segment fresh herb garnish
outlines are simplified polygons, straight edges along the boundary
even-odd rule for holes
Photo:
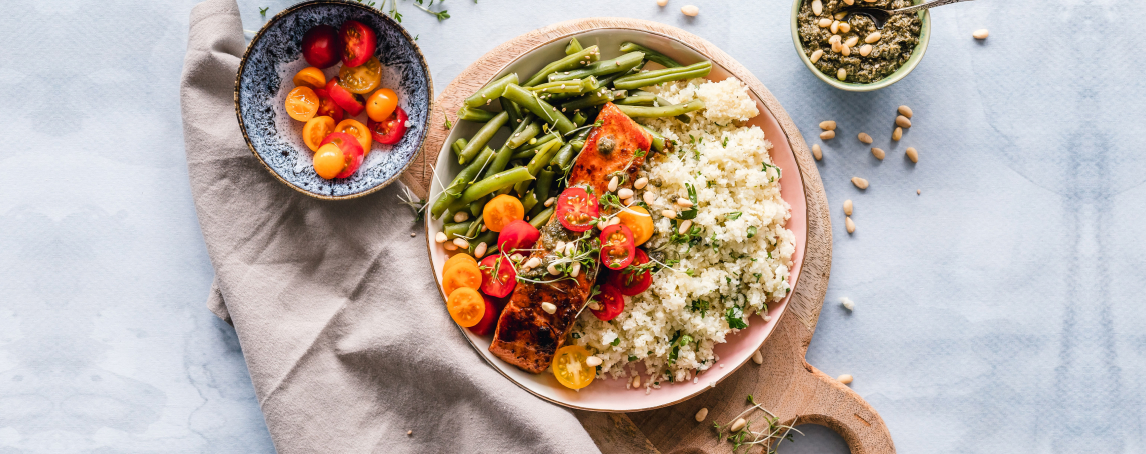
[[[726,219],[729,220],[735,220],[742,216],[742,212],[738,211],[734,212],[733,212],[726,214]]]
[[[748,326],[743,319],[744,315],[743,310],[740,306],[733,306],[728,308],[725,315],[730,328],[735,329],[744,329]]]
[[[449,119],[447,115],[443,114],[445,120],[444,121],[444,125],[445,129],[449,129],[452,128],[452,124]]]
[[[747,238],[753,238],[757,233],[757,227],[755,226],[749,226],[747,230]]]
[[[269,10],[269,7],[260,7],[259,10],[261,17],[265,19],[267,11]]]
[[[621,338],[617,337],[610,343],[610,345],[615,346],[619,345],[621,340],[619,339]]]

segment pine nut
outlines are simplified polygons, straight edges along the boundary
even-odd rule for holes
[[[878,42],[882,37],[881,33],[878,31],[876,31],[866,36],[865,41],[866,43],[871,44]]]
[[[569,243],[565,245],[564,250],[566,256],[571,256],[575,255],[577,248],[576,249],[576,244],[572,243]]]
[[[982,40],[987,39],[989,35],[989,33],[988,29],[980,29],[973,32],[973,36],[975,39]]]
[[[854,5],[854,0],[844,0],[844,3],[849,6]]]
[[[478,244],[475,248],[474,257],[480,259],[485,255],[488,250],[488,244],[484,242]]]
[[[835,121],[828,120],[830,121],[824,121],[819,124],[819,127],[823,130],[835,130],[837,126]]]
[[[617,194],[619,198],[623,199],[627,199],[632,197],[634,193],[632,189],[624,188],[620,189],[619,189]]]
[[[811,7],[814,14],[818,16],[822,14],[823,10],[823,6],[821,0],[813,0]]]
[[[885,151],[881,149],[876,147],[872,147],[871,150],[872,155],[878,159],[882,161],[885,157]]]
[[[858,36],[850,36],[844,43],[845,46],[851,47],[855,46],[858,42],[859,39]]]
[[[564,253],[567,244],[563,241],[560,240],[556,242],[553,250],[559,253]]]
[[[471,246],[470,245],[468,241],[462,238],[456,238],[453,240],[453,244],[457,246],[458,248],[463,249],[467,249]]]
[[[531,268],[529,269],[535,268],[541,264],[542,260],[538,257],[531,257],[524,265],[525,268]]]
[[[917,189],[917,195],[921,195],[921,190]]]
[[[570,276],[575,278],[578,277],[581,266],[581,262],[575,262],[570,272]]]
[[[833,22],[832,19],[828,18],[821,18],[818,23],[819,28],[827,28],[831,26]]]
[[[858,134],[858,140],[865,144],[871,144],[873,141],[872,137],[866,133],[862,132]]]
[[[654,193],[650,191],[646,191],[643,195],[643,199],[646,203],[647,204],[651,205],[656,201],[656,197]]]
[[[853,201],[850,199],[846,199],[843,205],[843,209],[846,216],[850,216],[853,214],[853,210],[854,206]]]
[[[829,38],[829,43],[842,43],[842,38],[840,35],[834,34]]]
[[[762,355],[759,350],[755,351],[752,357],[753,362],[754,362],[759,365],[763,363],[763,360]]]
[[[670,219],[675,219],[677,215],[677,213],[673,210],[666,209],[661,212],[662,216],[663,216]]]
[[[692,226],[692,220],[684,220],[679,226],[678,230],[678,234],[683,235],[687,233]]]
[[[913,112],[911,108],[905,105],[902,105],[897,108],[898,113],[910,119],[911,118],[913,117]]]
[[[861,46],[859,51],[861,56],[866,56],[870,55],[873,49],[873,46],[869,44],[864,44],[866,45]]]
[[[555,263],[551,263],[547,266],[547,270],[550,274],[555,275],[560,274],[560,272],[557,267]]]
[[[542,302],[541,305],[542,310],[549,314],[554,314],[556,311],[556,306],[553,304],[549,302]]]
[[[813,52],[809,58],[812,63],[816,63],[822,57],[824,53],[822,49],[818,49],[814,51]]]
[[[608,221],[603,219],[598,221],[596,225],[599,230],[604,230],[608,225]]]
[[[668,1],[669,0],[657,0],[657,5],[663,7],[667,5]]]
[[[841,80],[842,81],[846,80],[847,74],[846,70],[844,68],[840,68],[837,72],[837,79]]]
[[[632,388],[639,388],[641,385],[641,380],[639,374],[638,375],[634,375],[634,376],[631,383]]]
[[[837,42],[831,42],[831,49],[832,51],[837,53],[841,52],[843,47],[841,42],[839,41],[835,41]]]
[[[851,29],[851,25],[847,22],[840,22],[839,29],[840,32],[844,33],[848,33]]]
[[[822,160],[822,152],[821,148],[818,144],[814,144],[812,147],[812,152],[814,157],[818,162],[818,160]]]
[[[893,132],[892,136],[892,140],[894,141],[898,141],[902,138],[903,130],[902,128],[897,126]]]
[[[630,206],[634,204],[634,200],[631,196],[630,198],[622,199],[622,204],[626,206]]]
[[[897,126],[905,128],[909,128],[912,126],[912,122],[906,117],[902,115],[896,116],[895,122]]]
[[[456,251],[458,248],[454,243],[450,242],[444,242],[443,245],[444,249],[451,252]]]
[[[839,32],[839,26],[840,22],[838,21],[832,21],[829,27],[829,30],[834,34]]]
[[[586,364],[591,367],[595,367],[601,365],[603,361],[602,359],[596,356],[589,356],[586,360]]]
[[[829,140],[834,138],[836,134],[835,135],[835,131],[829,130],[830,131],[825,131],[821,132],[819,136],[823,140]]]
[[[696,413],[695,418],[697,422],[703,422],[706,418],[709,412],[710,411],[706,408],[702,408]]]
[[[609,226],[616,225],[621,223],[621,218],[619,217],[614,217],[608,221],[607,225]]]
[[[906,154],[909,159],[914,163],[918,163],[918,151],[913,147],[908,147],[906,150]]]
[[[556,197],[550,197],[544,202],[544,206],[548,207],[552,206],[555,202],[556,201]]]
[[[847,17],[848,12],[838,12],[833,15],[833,17],[837,20],[841,20]]]
[[[837,380],[842,383],[846,385],[852,383],[854,379],[852,375],[848,374],[843,374],[839,376],[838,375]]]
[[[517,262],[524,260],[524,256],[522,254],[518,253],[513,253],[510,257],[511,260],[516,263]]]
[[[609,181],[608,186],[608,191],[610,192],[614,192],[617,190],[619,183],[619,177],[615,176]]]
[[[869,182],[865,179],[858,177],[852,177],[851,181],[857,188],[862,190],[869,188]]]
[[[845,218],[847,219],[845,221],[846,229],[849,234],[854,233],[856,226],[854,222],[852,220],[850,216]]]
[[[686,5],[681,8],[682,13],[687,16],[693,17],[697,16],[699,12],[699,8],[694,5]]]
[[[638,190],[643,189],[648,183],[648,178],[646,177],[641,177],[634,182],[634,188]]]
[[[841,46],[840,54],[846,57],[851,55],[851,47],[845,44],[846,45]]]
[[[739,418],[730,426],[730,433],[735,433],[739,431],[744,428],[747,423],[744,418]]]
[[[448,239],[447,235],[443,232],[438,232],[435,236],[435,241],[438,243],[445,243]]]
[[[687,208],[694,206],[690,199],[686,198],[678,198],[676,202],[676,204],[682,207]]]

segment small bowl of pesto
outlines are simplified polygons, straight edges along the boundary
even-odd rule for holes
[[[926,9],[914,14],[894,14],[882,29],[877,29],[871,18],[861,14],[843,14],[845,9],[854,5],[890,9],[908,7],[923,0],[852,0],[850,5],[847,0],[794,0],[791,23],[793,41],[802,61],[819,79],[832,86],[846,91],[861,92],[873,91],[889,86],[902,79],[916,67],[924,55],[930,35],[930,17]]]

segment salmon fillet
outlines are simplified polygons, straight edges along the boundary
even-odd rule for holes
[[[557,349],[561,348],[577,316],[587,302],[597,272],[595,265],[582,270],[576,278],[541,284],[519,281],[500,316],[489,351],[503,360],[531,373],[541,373],[550,365]],[[598,126],[592,129],[582,151],[570,173],[569,187],[583,187],[597,196],[607,192],[609,181],[618,171],[629,176],[621,187],[632,185],[633,175],[643,164],[651,145],[651,135],[611,103],[606,103],[597,117]],[[544,271],[550,260],[557,257],[551,253],[558,241],[568,242],[579,238],[582,234],[565,229],[555,215],[541,230],[541,236],[530,257],[540,257],[543,263],[531,273],[521,275],[534,280],[550,280],[557,278]],[[542,302],[552,303],[557,309],[552,315],[542,309]]]

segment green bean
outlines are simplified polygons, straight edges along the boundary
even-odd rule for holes
[[[613,59],[604,60],[588,65],[583,68],[561,73],[557,73],[550,75],[548,80],[552,82],[586,78],[590,76],[602,76],[627,71],[643,62],[644,54],[640,52],[632,52],[617,57]]]
[[[572,120],[575,125],[579,127],[583,126],[587,120],[587,116],[583,113],[578,111],[575,114]]]
[[[479,244],[484,243],[487,245],[486,257],[496,250],[496,241],[498,237],[498,233],[488,229],[488,231],[480,233],[477,237],[469,241],[470,245],[468,251],[472,256],[475,252],[476,248]]]
[[[471,202],[491,193],[503,188],[512,186],[522,181],[531,180],[535,178],[526,167],[517,167],[488,177],[469,186],[461,196],[461,200],[467,202]]]
[[[574,140],[569,142],[573,149],[573,150],[578,152],[582,150],[586,142],[585,140]]]
[[[461,151],[459,158],[459,163],[464,165],[482,150],[497,131],[505,124],[508,119],[508,114],[504,111],[499,113],[492,119],[480,128]]]
[[[575,79],[553,82],[544,83],[527,88],[540,95],[545,94],[571,93],[575,94],[588,92],[599,88],[599,82],[595,77],[591,76],[584,79]]]
[[[620,47],[620,52],[632,52],[637,51],[645,53],[645,59],[658,63],[667,68],[679,67],[684,66],[674,60],[656,51],[632,42],[624,42]]]
[[[458,120],[464,120],[478,122],[487,122],[496,116],[496,113],[476,108],[469,108],[464,106],[457,112]]]
[[[501,172],[506,168],[511,159],[514,151],[506,145],[503,145],[495,154],[491,163],[483,173],[483,176],[491,176]]]
[[[545,148],[543,148],[538,150],[536,155],[531,159],[527,167],[531,175],[536,176],[538,175],[542,168],[548,165],[564,144],[560,139],[545,143]]]
[[[623,96],[626,92],[622,91],[606,90],[608,89],[588,94],[565,103],[561,105],[562,109],[573,110],[601,105],[615,100],[619,95]]]
[[[533,93],[517,85],[510,85],[506,87],[505,96],[514,102],[530,111],[540,119],[544,120],[563,134],[575,128],[574,124],[563,114],[555,108],[546,102],[541,100]]]
[[[488,196],[488,195],[477,200],[470,202],[467,208],[470,214],[475,217],[481,215],[483,211],[486,204],[492,197]]]
[[[460,156],[461,151],[464,147],[468,141],[464,138],[459,138],[450,146],[455,155]]]
[[[707,61],[684,67],[672,68],[643,72],[624,77],[619,78],[613,81],[613,86],[618,89],[633,89],[679,80],[684,80],[706,76],[711,70],[711,62]]]
[[[523,197],[522,197],[521,201],[523,208],[526,213],[530,212],[534,206],[538,205],[538,198],[535,191],[530,191]]]
[[[551,206],[542,211],[535,216],[530,219],[529,223],[539,229],[545,226],[555,211],[555,207]]]
[[[577,39],[574,36],[567,45],[565,49],[566,55],[570,55],[579,52],[583,50],[583,48]]]
[[[602,86],[611,86],[614,81],[619,78],[639,73],[641,69],[642,65],[638,65],[634,66],[627,71],[619,72],[609,75],[601,79],[600,82]]]
[[[547,167],[538,174],[535,186],[535,191],[539,202],[544,202],[549,199],[553,184],[557,174],[555,170],[550,170],[550,167]]]
[[[657,101],[657,96],[653,95],[641,95],[637,96],[629,96],[614,101],[615,104],[619,105],[642,106],[653,106]],[[664,105],[671,105],[671,103],[661,104]]]
[[[465,105],[469,107],[477,107],[487,105],[494,99],[500,97],[506,86],[510,84],[517,84],[519,81],[516,73],[511,73],[488,84],[469,97],[465,99]]]
[[[664,117],[677,116],[686,113],[702,109],[705,107],[704,102],[698,98],[685,103],[667,106],[654,107],[634,106],[617,106],[621,111],[630,117]]]
[[[493,156],[493,151],[486,146],[476,160],[457,174],[453,181],[438,196],[431,207],[432,218],[436,219],[461,197],[466,187],[478,178],[486,164]]]
[[[662,135],[655,131],[651,128],[645,125],[639,125],[644,129],[649,132],[652,137],[652,148],[656,151],[663,151],[665,144],[665,139]]]
[[[481,229],[484,225],[484,217],[482,214],[478,214],[467,230],[465,236],[467,238],[475,238],[476,235],[481,232]]]
[[[535,118],[531,114],[512,134],[505,144],[514,149],[518,148],[536,136],[541,132],[541,125],[535,121]]]
[[[559,168],[565,168],[573,158],[575,151],[580,151],[581,147],[583,147],[585,139],[589,133],[591,129],[585,129],[578,133],[573,140],[563,146],[554,157],[551,163]],[[580,147],[576,146],[574,142],[580,142]]]
[[[443,228],[443,232],[446,233],[448,239],[452,239],[465,236],[472,223],[468,221],[467,222],[451,223],[444,224]]]
[[[543,68],[527,80],[523,85],[527,87],[535,85],[545,81],[547,76],[556,72],[563,71],[568,71],[582,67],[599,59],[599,54],[598,47],[594,45],[560,59],[551,63]]]
[[[498,100],[499,101],[503,109],[509,116],[509,124],[516,126],[523,122],[524,115],[522,113],[519,107],[514,103],[503,97]]]
[[[537,150],[551,141],[560,138],[560,133],[553,131],[538,138],[536,143],[528,147],[515,151],[510,160],[531,159],[537,154]]]

